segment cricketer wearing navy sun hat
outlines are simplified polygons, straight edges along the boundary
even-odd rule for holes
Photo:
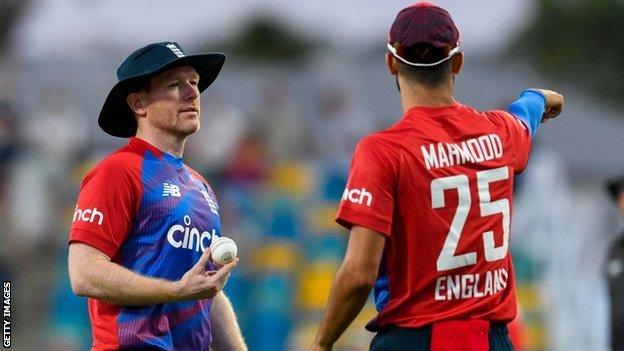
[[[218,53],[187,56],[176,42],[164,42],[149,45],[134,52],[123,62],[117,72],[119,80],[109,95],[99,117],[99,124],[105,132],[118,137],[130,137],[127,144],[104,157],[83,177],[69,233],[68,268],[73,293],[87,297],[93,340],[91,351],[128,350],[247,350],[230,303],[222,290],[238,260],[219,266],[211,259],[210,248],[214,239],[221,236],[220,208],[216,195],[208,181],[198,172],[185,163],[183,156],[188,137],[200,128],[200,95],[216,78],[224,62],[225,55]]]
[[[211,53],[191,55],[187,55],[183,48],[176,42],[161,42],[151,44],[141,48],[130,54],[117,70],[118,83],[114,86],[108,95],[100,113],[98,121],[99,126],[107,133],[113,136],[127,138],[135,135],[137,126],[134,116],[126,101],[127,95],[137,89],[146,81],[167,70],[184,66],[192,66],[200,76],[198,87],[200,93],[213,83],[217,77],[226,59],[226,55],[222,53]]]

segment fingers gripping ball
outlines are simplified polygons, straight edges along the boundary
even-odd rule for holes
[[[211,244],[210,248],[211,252],[212,260],[219,265],[224,265],[230,262],[237,257],[237,246],[235,242],[231,239],[226,237],[217,237],[215,236]]]

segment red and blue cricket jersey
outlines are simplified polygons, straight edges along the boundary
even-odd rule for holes
[[[523,93],[533,99],[531,107],[529,117],[513,115],[504,111],[480,112],[461,104],[437,108],[416,107],[407,111],[401,120],[386,130],[371,134],[359,142],[354,153],[347,185],[338,209],[337,221],[348,228],[357,225],[374,230],[386,236],[385,248],[374,293],[378,316],[367,326],[371,331],[387,325],[416,328],[447,320],[479,319],[502,323],[510,322],[516,315],[514,272],[509,251],[509,243],[514,175],[522,171],[528,160],[532,134],[536,125],[533,120],[541,116],[545,102],[542,96],[530,91]]]
[[[199,259],[203,251],[209,248],[213,235],[220,235],[219,207],[215,195],[206,180],[183,163],[182,159],[163,152],[141,139],[131,137],[129,144],[108,156],[90,171],[83,180],[73,218],[69,239],[70,243],[81,242],[100,250],[115,262],[141,275],[175,281],[180,279]],[[141,349],[160,350],[208,350],[211,342],[210,299],[158,304],[146,306],[118,306],[89,298],[89,311],[93,333],[93,350]]]

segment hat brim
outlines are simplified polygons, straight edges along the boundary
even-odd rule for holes
[[[172,61],[148,73],[128,78],[118,82],[110,91],[101,110],[98,120],[99,126],[108,134],[118,137],[126,138],[134,136],[136,133],[137,127],[133,112],[129,107],[126,100],[128,94],[132,92],[136,89],[138,84],[159,74],[167,70],[184,66],[191,66],[196,70],[200,77],[198,88],[201,93],[213,83],[219,74],[226,59],[226,55],[222,53],[210,53],[185,56]]]

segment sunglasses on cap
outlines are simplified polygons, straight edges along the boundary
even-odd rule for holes
[[[448,60],[459,51],[459,45],[449,51],[446,57],[438,61],[431,63],[418,63],[409,61],[402,57],[397,53],[397,48],[391,44],[387,42],[387,48],[393,56],[402,62],[408,65],[418,67],[430,67],[435,66],[444,62]]]

